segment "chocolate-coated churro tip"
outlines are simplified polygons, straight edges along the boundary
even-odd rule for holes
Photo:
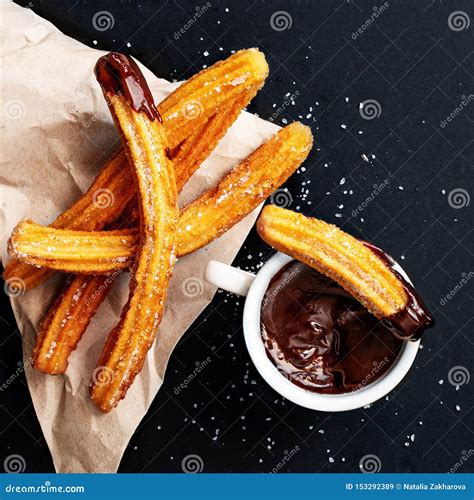
[[[151,120],[157,119],[161,122],[161,117],[154,103],[153,97],[142,73],[139,67],[132,58],[120,53],[112,52],[98,59],[95,68],[95,75],[105,94],[120,94],[125,97],[134,110],[138,112],[145,112]]]

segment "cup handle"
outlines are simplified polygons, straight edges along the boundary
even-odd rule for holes
[[[245,297],[256,276],[253,274],[214,260],[211,260],[207,265],[204,274],[205,280],[211,284],[232,293]]]

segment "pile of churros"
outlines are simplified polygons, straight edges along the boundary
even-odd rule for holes
[[[262,86],[268,74],[268,67],[263,54],[255,48],[241,51],[192,77],[156,106],[143,75],[133,60],[121,54],[111,53],[98,60],[95,73],[122,140],[123,148],[107,163],[84,195],[47,227],[28,221],[21,222],[14,230],[9,243],[9,251],[12,257],[4,272],[5,281],[20,279],[27,291],[44,282],[55,270],[69,273],[64,287],[47,313],[39,331],[33,354],[34,367],[47,374],[56,375],[66,371],[70,354],[74,351],[98,308],[110,290],[110,274],[130,271],[130,292],[119,321],[108,336],[96,367],[114,375],[104,379],[93,376],[90,386],[92,400],[102,412],[109,412],[118,405],[143,367],[148,351],[153,345],[164,310],[168,285],[176,259],[197,250],[220,236],[253,210],[289,178],[307,157],[312,146],[312,136],[309,128],[299,123],[288,125],[236,166],[213,187],[180,210],[176,196]],[[104,189],[113,194],[114,203],[106,207],[94,204],[94,194]]]
[[[34,368],[53,376],[66,372],[69,357],[77,346],[98,308],[111,289],[111,276],[130,271],[129,296],[118,323],[108,335],[90,384],[91,398],[101,411],[110,412],[123,399],[145,362],[148,351],[154,343],[165,308],[168,285],[177,259],[201,248],[219,237],[252,211],[288,179],[308,156],[313,141],[310,129],[298,122],[286,126],[236,166],[213,187],[180,210],[177,201],[178,194],[262,86],[269,72],[264,55],[256,49],[240,51],[192,77],[156,106],[142,73],[133,60],[119,53],[110,53],[97,61],[95,73],[124,145],[104,167],[86,193],[47,228],[27,219],[16,226],[9,241],[9,252],[13,257],[4,271],[5,281],[20,282],[28,290],[40,285],[55,271],[68,273],[65,285],[42,321],[33,353]],[[359,240],[323,221],[270,205],[265,207],[257,223],[257,231],[265,242],[335,280],[377,318],[389,324],[395,335],[405,339],[418,338],[422,331],[434,324],[429,312],[411,285],[396,270],[394,261],[380,249]],[[105,189],[113,195],[114,203],[105,206],[94,203],[95,193]],[[102,370],[106,371],[107,377],[96,375]]]

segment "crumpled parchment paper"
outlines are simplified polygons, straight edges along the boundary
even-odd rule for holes
[[[92,49],[64,35],[51,24],[30,11],[5,0],[0,0],[2,24],[1,72],[2,112],[2,146],[0,150],[0,239],[2,262],[7,262],[7,241],[13,227],[25,217],[40,223],[48,224],[86,190],[107,159],[119,144],[119,138],[93,73],[94,63],[104,52]],[[61,276],[54,277],[41,286],[18,297],[11,297],[14,311],[23,339],[25,371],[35,409],[58,472],[116,472],[127,443],[161,386],[169,357],[178,340],[211,300],[215,290],[203,281],[203,271],[210,258],[230,264],[255,220],[256,211],[219,239],[198,252],[179,260],[171,282],[165,315],[158,334],[158,340],[150,351],[145,366],[125,398],[112,413],[103,416],[89,400],[88,384],[106,336],[117,321],[128,292],[128,277],[121,278],[100,309],[71,359],[65,376],[48,376],[32,369],[29,362],[38,327],[61,282]],[[187,185],[179,202],[183,202],[217,181],[221,176],[278,130],[276,126],[244,112],[209,158]],[[156,77],[142,66],[156,101],[160,101],[178,85]]]

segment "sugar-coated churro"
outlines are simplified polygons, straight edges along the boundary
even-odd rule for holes
[[[104,291],[110,287],[117,276],[121,274],[119,270],[109,276],[105,275],[94,276],[76,275],[72,281],[66,283],[63,290],[57,297],[55,302],[50,308],[41,326],[33,353],[33,359],[34,367],[40,371],[53,375],[66,372],[69,355],[73,352],[92,318],[105,297]]]
[[[401,282],[376,255],[361,242],[333,225],[280,207],[269,205],[264,208],[257,223],[257,230],[260,236],[273,247],[294,257],[333,279],[354,296],[371,312],[378,318],[390,316],[405,307],[408,297]]]
[[[380,248],[352,237],[335,226],[314,218],[306,217],[301,214],[275,206],[269,205],[262,212],[257,223],[257,231],[264,240],[278,250],[292,256],[337,282],[372,313],[377,318],[385,321],[395,335],[403,339],[418,339],[424,330],[433,326],[434,321],[424,303],[411,284],[396,269],[396,262]]]
[[[86,231],[75,231],[42,226],[27,220],[17,225],[9,241],[9,252],[17,258],[27,263],[60,271],[71,272],[79,274],[101,274],[120,269],[128,269],[131,263],[131,256],[123,256],[123,249],[125,245],[134,256],[139,248],[139,234],[135,228],[100,232]],[[107,238],[101,238],[102,234],[107,234]]]
[[[153,343],[163,314],[168,286],[175,260],[174,239],[178,214],[177,195],[173,166],[166,153],[166,141],[161,119],[145,80],[137,65],[123,54],[112,53],[100,58],[96,66],[96,75],[120,133],[126,154],[136,177],[141,219],[140,224],[140,247],[131,275],[129,299],[124,307],[118,324],[109,335],[99,360],[91,382],[91,397],[101,411],[107,412],[113,409],[125,395],[145,361],[147,353]],[[101,376],[99,372],[106,373],[106,377]]]

